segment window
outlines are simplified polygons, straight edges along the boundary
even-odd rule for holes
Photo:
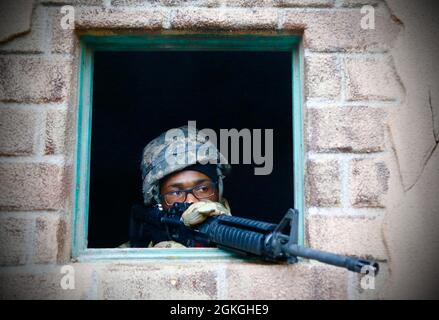
[[[140,171],[139,167],[142,150],[147,143],[165,130],[187,124],[187,120],[196,120],[197,129],[211,128],[218,132],[222,129],[266,128],[273,128],[273,172],[266,176],[254,176],[254,166],[245,164],[233,165],[233,174],[225,179],[225,196],[229,201],[234,215],[278,223],[288,208],[294,206],[302,212],[303,185],[302,140],[302,121],[300,101],[300,58],[298,54],[298,36],[238,36],[188,35],[182,36],[121,36],[101,37],[83,36],[81,42],[83,47],[80,71],[80,93],[78,113],[78,142],[73,247],[73,257],[82,259],[178,256],[182,258],[195,257],[228,257],[227,253],[217,249],[166,249],[153,251],[133,249],[113,249],[127,240],[130,205],[142,201]],[[272,201],[257,201],[264,196]]]

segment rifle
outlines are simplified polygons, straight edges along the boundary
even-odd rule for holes
[[[194,227],[187,227],[181,220],[182,213],[189,207],[191,203],[175,203],[168,211],[155,206],[152,210],[142,205],[133,206],[131,224],[135,220],[147,225],[147,229],[151,227],[166,232],[168,239],[178,242],[188,247],[199,245],[206,247],[216,247],[243,255],[259,257],[267,261],[275,262],[286,261],[290,264],[298,262],[298,257],[315,260],[332,265],[346,268],[353,272],[377,275],[380,266],[376,262],[322,251],[299,245],[298,240],[298,211],[294,209],[289,209],[279,224],[275,224],[234,216],[222,215],[210,217],[203,223]]]

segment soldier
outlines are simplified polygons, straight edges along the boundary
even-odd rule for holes
[[[182,215],[182,220],[184,224],[190,227],[201,223],[210,216],[224,214],[230,215],[231,211],[227,201],[223,196],[223,180],[231,168],[224,157],[214,145],[208,141],[203,133],[191,127],[185,126],[177,129],[178,135],[172,135],[169,130],[150,142],[144,149],[141,164],[144,206],[151,209],[160,205],[163,209],[168,209],[176,202],[187,202],[192,204]],[[120,247],[164,247],[169,248],[184,247],[183,245],[169,240],[166,232],[146,229],[136,221],[135,217],[131,217],[130,228],[130,243]]]

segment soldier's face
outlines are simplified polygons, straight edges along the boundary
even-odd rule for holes
[[[161,187],[160,192],[163,195],[171,192],[175,192],[181,190],[185,190],[190,189],[196,187],[200,185],[206,184],[206,182],[212,182],[210,178],[204,174],[200,172],[191,170],[185,170],[183,171],[177,172],[170,175],[161,183]],[[187,193],[185,202],[193,203],[201,201],[195,197],[192,193]],[[216,188],[213,195],[207,198],[207,199],[215,202],[219,201],[219,197]],[[165,209],[169,209],[172,205],[172,203],[169,204],[162,200],[162,205]]]

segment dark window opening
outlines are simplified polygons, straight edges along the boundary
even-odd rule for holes
[[[266,176],[254,176],[254,164],[233,165],[232,174],[224,180],[224,195],[230,203],[233,215],[278,223],[288,208],[293,207],[293,165],[291,52],[171,52],[96,52],[94,60],[93,100],[89,209],[88,248],[113,248],[127,241],[130,209],[133,203],[142,203],[140,163],[142,151],[148,142],[166,130],[188,124],[188,120],[196,120],[197,129],[212,128],[219,134],[219,129],[273,129],[273,172]]]

